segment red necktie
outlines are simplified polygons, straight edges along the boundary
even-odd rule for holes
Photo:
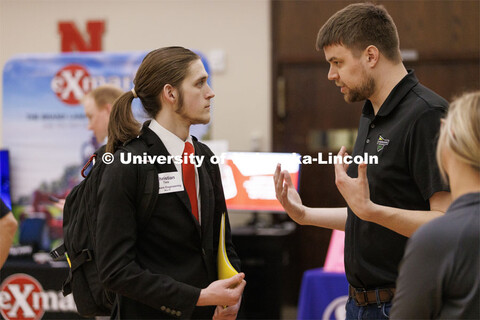
[[[193,163],[191,163],[190,155],[194,154],[194,150],[193,146],[190,142],[186,142],[185,147],[183,152],[184,161],[186,157],[188,157],[187,161],[182,162],[182,170],[184,186],[188,194],[193,214],[197,220],[199,219],[198,208],[197,196],[195,180],[195,168]]]

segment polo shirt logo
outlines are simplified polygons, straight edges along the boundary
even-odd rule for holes
[[[390,139],[384,139],[380,134],[377,143],[377,152],[379,152],[383,150],[385,146],[389,145]]]

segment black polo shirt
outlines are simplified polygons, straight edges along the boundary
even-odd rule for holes
[[[436,162],[435,153],[440,121],[448,107],[448,102],[427,88],[420,84],[412,70],[396,85],[380,108],[378,114],[374,115],[372,104],[367,100],[363,108],[353,155],[378,155],[378,164],[368,165],[367,172],[371,200],[376,204],[411,210],[430,210],[429,199],[435,192],[448,190],[441,180]],[[348,215],[346,223],[345,252],[345,263],[347,278],[352,287],[371,289],[379,287],[394,287],[398,272],[398,266],[404,252],[407,238],[391,230],[374,223],[361,220],[348,207]],[[351,163],[346,173],[351,177],[358,177],[358,165]]]

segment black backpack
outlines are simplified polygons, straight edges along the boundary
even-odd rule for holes
[[[55,260],[65,255],[70,267],[69,275],[61,288],[64,296],[72,293],[79,313],[86,317],[110,315],[116,295],[112,291],[105,290],[99,277],[95,259],[96,233],[97,212],[98,208],[97,193],[106,164],[102,161],[102,157],[105,152],[105,145],[97,150],[84,167],[82,173],[88,168],[93,158],[97,159],[96,163],[82,182],[71,190],[66,199],[63,214],[63,221],[64,243],[50,253]],[[158,192],[158,185],[157,170],[153,164],[139,165],[138,186],[145,186],[139,188],[137,197],[139,201],[137,205],[139,226],[145,226],[154,210]],[[122,146],[121,149],[134,155],[141,155],[148,150],[145,142],[139,137]]]

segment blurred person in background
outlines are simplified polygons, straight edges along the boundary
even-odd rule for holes
[[[93,132],[95,139],[85,145],[89,146],[84,150],[84,154],[85,159],[82,159],[82,165],[87,162],[93,152],[103,145],[107,144],[108,130],[108,126],[110,115],[114,101],[124,93],[122,89],[114,85],[106,84],[97,87],[84,96],[82,102],[84,107],[84,111],[88,121],[87,129]],[[65,199],[58,199],[54,200],[54,206],[63,211],[65,203]],[[87,175],[91,168],[88,168],[85,172]]]
[[[97,141],[98,147],[107,143],[109,117],[113,106],[114,101],[124,93],[123,90],[113,85],[106,84],[98,87],[89,92],[83,99],[83,102],[85,114],[88,120],[88,130],[92,131]]]
[[[0,198],[0,268],[2,267],[6,260],[9,254],[9,250],[11,245],[18,226],[17,222],[11,211]]]

